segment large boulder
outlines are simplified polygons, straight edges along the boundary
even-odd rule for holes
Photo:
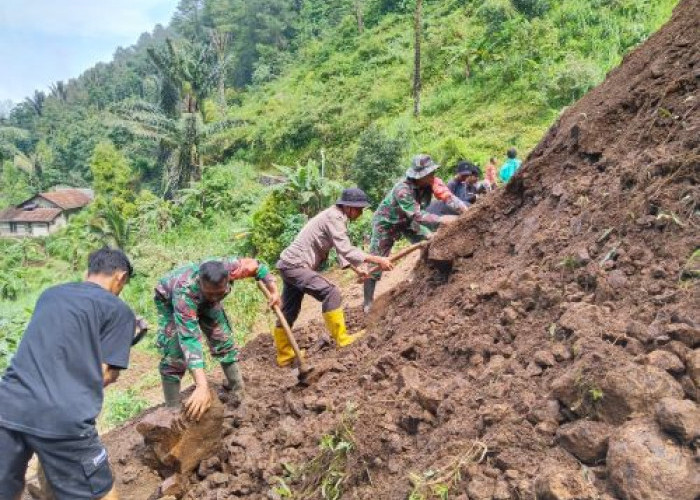
[[[179,411],[169,408],[162,407],[145,417],[137,426],[137,431],[143,436],[147,449],[146,460],[151,462],[152,466],[163,471],[179,473],[185,476],[197,468],[201,460],[216,454],[222,439],[224,412],[224,407],[214,392],[211,393],[212,405],[204,414],[198,422],[188,421]]]
[[[620,497],[625,500],[696,500],[700,487],[700,472],[689,450],[675,443],[667,437],[655,423],[649,419],[637,419],[629,422],[619,429],[610,439],[607,457],[607,465],[610,482]]]
[[[604,460],[607,452],[609,438],[611,431],[611,427],[607,424],[601,422],[586,420],[579,420],[574,422],[566,424],[560,427],[557,432],[557,440],[559,444],[582,462],[591,465],[598,463]]]
[[[602,366],[600,357],[593,354],[584,357],[563,375],[551,383],[552,395],[579,416],[596,416],[602,421],[617,425],[624,423],[630,415],[639,412],[647,412],[656,402],[665,397],[683,398],[684,392],[680,384],[668,373],[656,367],[647,365],[639,365],[621,360],[613,365]]]
[[[660,426],[667,432],[678,437],[682,442],[691,443],[696,439],[700,439],[700,407],[692,401],[688,400],[682,400],[671,398],[663,398],[656,404],[656,419]]]

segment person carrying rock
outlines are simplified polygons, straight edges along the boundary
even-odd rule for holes
[[[322,303],[322,312],[327,329],[338,347],[344,347],[354,342],[358,336],[348,334],[344,317],[341,292],[337,286],[319,273],[318,270],[327,258],[331,249],[335,248],[342,267],[351,266],[355,272],[363,278],[367,274],[360,271],[359,266],[365,262],[377,264],[384,272],[393,269],[393,264],[385,257],[367,254],[351,244],[347,231],[347,222],[354,220],[361,216],[363,209],[369,205],[368,196],[359,188],[350,188],[344,190],[334,205],[319,213],[307,223],[289,247],[283,251],[276,266],[283,280],[282,304],[281,309],[286,320],[291,327],[298,317],[304,295],[310,295]],[[296,356],[280,323],[272,330],[277,353],[276,359],[278,366],[289,366]]]
[[[413,157],[411,164],[403,179],[396,184],[379,205],[373,217],[370,250],[371,255],[388,256],[395,242],[404,235],[413,243],[426,239],[442,224],[456,220],[457,215],[438,215],[429,213],[426,209],[430,204],[433,197],[445,203],[448,208],[456,214],[464,213],[468,207],[449,190],[442,180],[433,175],[439,167],[428,154],[420,154]],[[364,312],[368,312],[372,305],[377,281],[381,278],[381,270],[376,270],[364,283]]]
[[[117,496],[106,450],[97,433],[95,422],[103,403],[103,388],[117,380],[122,369],[128,368],[130,348],[139,338],[133,311],[118,297],[134,271],[128,257],[118,249],[104,248],[89,254],[86,281],[55,286],[44,291],[39,298],[16,353],[0,384],[0,500],[13,500],[21,497],[27,467],[32,454],[37,454],[47,480],[56,498],[64,500],[101,498],[115,500]]]
[[[234,342],[232,330],[221,301],[231,292],[233,281],[246,278],[254,278],[263,282],[271,295],[270,306],[279,304],[279,296],[274,278],[265,264],[250,258],[227,257],[211,259],[198,263],[190,263],[174,270],[160,279],[155,289],[154,300],[158,314],[157,346],[162,356],[159,366],[165,402],[168,407],[179,407],[181,379],[188,369],[191,373],[197,387],[185,403],[186,415],[190,418],[198,420],[211,404],[209,387],[205,374],[202,341],[203,334],[207,338],[211,355],[220,363],[227,380],[229,391],[243,391],[243,382],[237,363],[238,350]]]

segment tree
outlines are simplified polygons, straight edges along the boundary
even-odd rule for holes
[[[26,97],[25,102],[31,106],[37,116],[42,116],[44,103],[46,99],[44,92],[38,91],[34,91],[33,97]]]
[[[414,107],[413,112],[414,116],[418,117],[420,113],[421,74],[421,38],[422,16],[422,0],[416,0],[416,3],[414,15],[414,65],[413,86],[413,91]]]
[[[342,189],[339,183],[322,177],[317,163],[313,160],[309,160],[306,165],[298,165],[294,168],[285,166],[276,166],[286,176],[286,182],[275,187],[286,194],[288,198],[294,201],[305,215],[311,217],[317,214],[333,201]]]
[[[406,142],[402,137],[392,138],[383,133],[376,125],[372,125],[361,134],[358,149],[351,166],[351,176],[358,186],[366,192],[372,204],[376,206],[383,198],[403,169],[401,163],[406,147]]]
[[[127,160],[110,141],[102,141],[95,146],[90,162],[90,169],[92,173],[93,180],[92,185],[97,196],[112,200],[117,199],[131,202],[134,198],[134,180],[131,168]]]

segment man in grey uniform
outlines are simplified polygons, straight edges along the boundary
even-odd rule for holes
[[[276,266],[280,273],[284,284],[281,309],[291,328],[298,316],[304,294],[308,294],[322,303],[322,310],[325,322],[331,336],[339,347],[344,347],[355,341],[356,337],[347,333],[342,306],[342,297],[338,287],[320,274],[318,270],[327,258],[330,250],[335,247],[340,262],[343,267],[351,266],[361,276],[366,276],[358,268],[364,262],[376,263],[384,272],[393,269],[393,264],[386,257],[370,255],[352,245],[347,234],[347,221],[357,219],[369,204],[366,194],[357,187],[344,190],[335,205],[321,212],[308,222],[290,246],[283,251]],[[286,366],[292,363],[295,356],[291,346],[281,325],[277,324],[273,331],[273,335],[277,352],[277,362],[279,366]]]

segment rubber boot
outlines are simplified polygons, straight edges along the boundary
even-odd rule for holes
[[[356,335],[349,335],[347,332],[344,316],[343,308],[339,308],[334,310],[323,313],[324,321],[331,336],[335,341],[338,347],[344,347],[353,343],[359,337]]]
[[[294,360],[295,354],[291,344],[283,328],[278,326],[273,329],[273,336],[277,354],[276,355],[276,359],[278,366],[283,367],[289,366]]]
[[[166,407],[175,408],[180,408],[180,398],[181,382],[177,380],[177,382],[164,379],[161,379],[162,383],[164,398],[165,403]]]
[[[222,369],[227,380],[227,385],[226,389],[230,391],[238,393],[242,393],[244,389],[244,383],[240,371],[238,363],[221,363]]]
[[[368,279],[364,281],[363,289],[364,287],[364,301],[363,310],[366,315],[372,307],[377,280],[372,279]]]

